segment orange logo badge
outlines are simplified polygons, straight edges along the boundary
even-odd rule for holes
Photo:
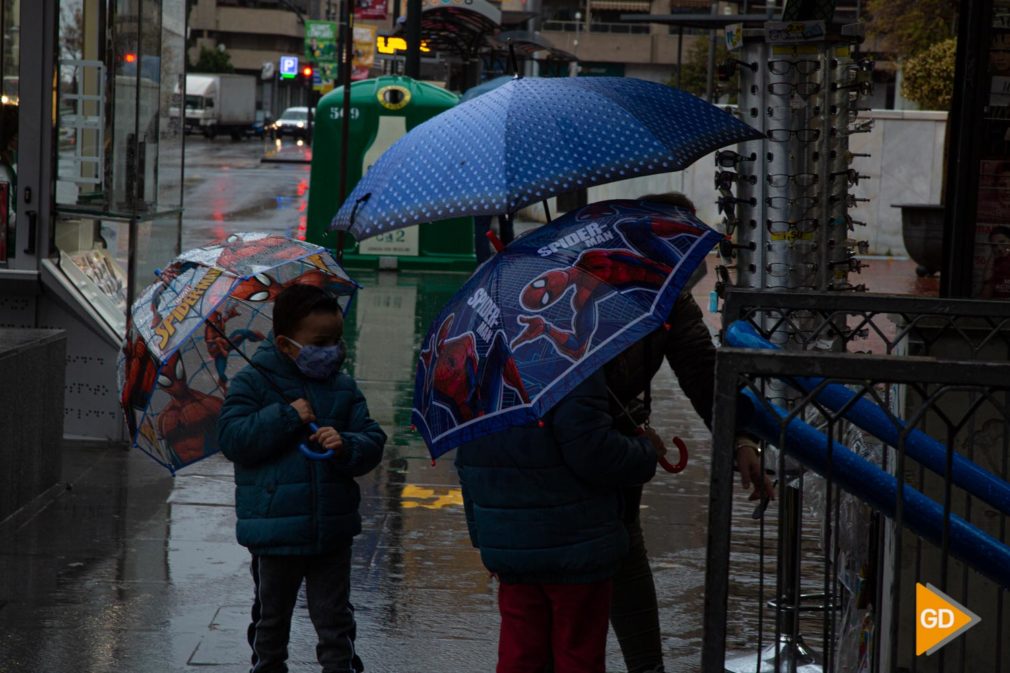
[[[930,584],[926,585],[917,582],[916,587],[916,656],[924,654],[931,655],[981,621],[979,617]]]

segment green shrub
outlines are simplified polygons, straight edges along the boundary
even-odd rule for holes
[[[905,60],[903,67],[902,95],[927,110],[949,110],[952,101],[957,42],[955,38],[948,38]]]

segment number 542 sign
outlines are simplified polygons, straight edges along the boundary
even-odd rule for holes
[[[386,232],[364,240],[359,243],[359,254],[383,255],[414,256],[419,255],[419,227],[417,225]]]

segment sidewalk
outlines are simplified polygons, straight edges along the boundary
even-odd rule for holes
[[[45,509],[18,528],[0,526],[0,673],[177,673],[188,672],[239,673],[248,670],[245,631],[252,590],[247,552],[235,543],[231,466],[219,456],[190,467],[174,478],[139,451],[68,444],[64,449],[63,488]],[[496,657],[498,619],[494,585],[469,543],[451,454],[432,468],[423,442],[408,430],[417,344],[435,314],[464,278],[459,275],[368,274],[359,277],[365,287],[347,326],[351,363],[374,415],[390,436],[384,462],[362,482],[364,532],[355,542],[352,583],[359,628],[359,650],[369,671],[403,673],[491,671]],[[654,383],[654,427],[665,437],[680,435],[691,448],[691,463],[681,475],[661,474],[645,488],[642,516],[659,595],[668,672],[696,671],[701,643],[709,443],[708,433],[665,368]],[[292,673],[314,671],[314,634],[302,600],[297,609],[291,648]],[[863,279],[875,290],[896,289],[914,279],[914,263],[874,263]],[[608,647],[608,670],[624,670],[613,636]],[[734,509],[744,526],[752,508],[742,494]],[[695,290],[704,308],[714,272]]]

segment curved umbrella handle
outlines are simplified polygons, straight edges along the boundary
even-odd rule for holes
[[[659,463],[667,472],[676,474],[682,471],[686,468],[688,461],[688,450],[686,444],[680,437],[675,436],[672,440],[674,445],[678,448],[679,458],[676,464],[670,463],[668,459],[664,456],[659,458]]]
[[[321,452],[315,451],[310,448],[307,443],[303,441],[299,445],[299,451],[307,458],[314,460],[325,460],[333,457],[336,453],[331,449],[326,449]],[[317,432],[319,428],[317,424],[312,422],[307,425],[313,433]]]

